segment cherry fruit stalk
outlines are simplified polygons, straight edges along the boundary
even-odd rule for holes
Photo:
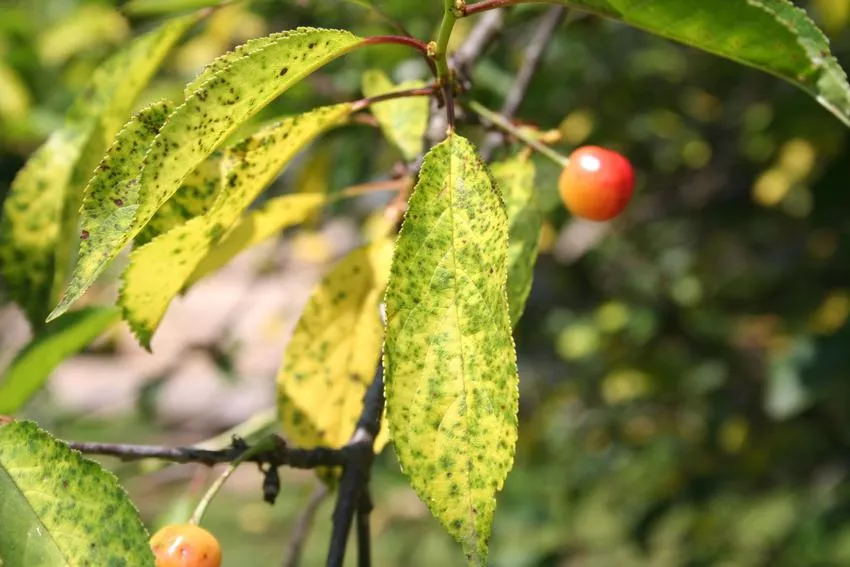
[[[617,152],[596,146],[585,146],[576,150],[570,155],[568,164],[564,168],[559,179],[559,193],[565,205],[575,216],[595,221],[607,221],[619,215],[626,207],[632,196],[634,185],[634,170],[629,160]]]

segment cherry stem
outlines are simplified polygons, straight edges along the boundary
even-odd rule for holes
[[[431,57],[426,43],[413,37],[397,35],[380,35],[368,37],[364,40],[363,45],[370,45],[393,44],[405,45],[413,48],[421,52],[425,57],[427,63],[432,73],[437,77],[438,73],[434,61]]]
[[[561,154],[550,148],[529,134],[523,129],[518,127],[501,115],[493,111],[488,109],[476,101],[470,101],[467,105],[470,109],[490,123],[500,129],[512,135],[521,141],[557,163],[559,166],[564,167],[569,163],[569,159]]]
[[[371,105],[389,100],[408,97],[423,96],[433,96],[438,92],[439,88],[435,83],[427,86],[423,87],[400,90],[381,94],[373,97],[369,97],[358,100],[352,103],[353,111],[358,111]]]
[[[210,503],[224,484],[241,463],[253,456],[261,452],[273,449],[275,445],[274,437],[269,436],[259,442],[246,450],[230,463],[226,470],[213,482],[196,507],[189,521],[190,524],[199,525]]]

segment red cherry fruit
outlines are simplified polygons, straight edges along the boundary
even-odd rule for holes
[[[574,151],[569,158],[569,162],[564,168],[559,179],[559,190],[562,200],[573,215],[595,221],[607,221],[619,215],[627,205],[631,198],[634,186],[634,170],[628,159],[616,152],[596,146],[584,146]]]
[[[156,559],[156,567],[221,567],[221,551],[219,543],[213,535],[199,526],[191,524],[177,524],[163,527],[151,538],[150,543]]]

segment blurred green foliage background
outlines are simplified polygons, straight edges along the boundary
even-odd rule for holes
[[[562,131],[564,152],[585,143],[611,146],[629,155],[639,172],[636,200],[622,220],[609,225],[591,225],[569,219],[556,195],[557,167],[539,159],[538,189],[547,220],[533,291],[516,334],[521,378],[520,444],[515,467],[500,497],[491,549],[491,564],[501,567],[680,566],[818,566],[850,564],[850,218],[850,132],[804,93],[770,76],[594,17],[585,17],[558,31],[517,115],[525,121]],[[95,65],[119,43],[153,23],[151,19],[126,16],[112,3],[77,0],[2,0],[0,7],[0,198],[26,158],[62,120],[62,114]],[[223,11],[184,43],[139,103],[174,94],[209,60],[250,37],[302,25],[348,28],[362,35],[391,32],[386,23],[355,3],[335,0],[263,0]],[[212,507],[211,527],[222,536],[227,565],[278,565],[291,526],[310,490],[309,475],[290,475],[277,505],[271,509],[260,501],[259,474],[249,470],[244,488],[237,486]],[[380,459],[374,487],[376,565],[462,565],[462,554],[417,502],[388,450]],[[265,111],[259,120],[336,101],[358,98],[361,72],[378,66],[400,80],[425,76],[426,68],[404,48],[386,47],[360,50],[312,77]],[[496,44],[472,67],[473,92],[484,103],[498,108],[522,59],[522,50],[545,6],[508,9],[506,28]],[[328,184],[339,188],[387,174],[398,157],[375,130],[346,127],[315,148],[330,163]],[[43,405],[32,413],[59,436],[120,441],[184,442],[179,433],[149,421],[143,411],[104,423],[84,416],[55,416]],[[153,482],[133,465],[118,468],[147,520],[155,525],[186,490],[186,475]],[[850,0],[797,1],[828,32],[838,61],[850,67]],[[443,4],[438,1],[380,0],[379,5],[419,38],[431,38]],[[307,565],[321,565],[329,531],[330,505],[323,506],[307,551]],[[362,211],[339,209],[340,215],[360,215]],[[463,20],[460,36],[475,22]]]

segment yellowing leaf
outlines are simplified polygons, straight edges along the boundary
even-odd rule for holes
[[[66,311],[92,284],[101,272],[106,252],[130,227],[140,204],[138,173],[147,148],[171,111],[171,105],[166,101],[160,101],[135,114],[119,133],[86,188],[82,209],[82,227],[80,233],[80,257],[73,278],[56,308],[50,315],[48,321],[54,319]]]
[[[239,253],[270,238],[285,228],[299,224],[310,218],[325,204],[327,197],[321,194],[306,194],[286,195],[270,200],[262,207],[243,216],[232,228],[203,258],[187,281],[186,286],[190,286],[207,275],[216,271],[225,265]]]
[[[54,300],[55,285],[64,279],[70,234],[76,231],[77,213],[83,187],[94,165],[126,119],[138,94],[147,83],[175,42],[198,18],[192,16],[175,19],[155,30],[136,39],[109,59],[94,72],[88,85],[77,98],[67,114],[65,126],[53,134],[32,156],[13,181],[0,221],[0,266],[9,296],[24,309],[32,325],[40,328]]]
[[[522,314],[532,285],[533,270],[536,262],[542,226],[542,216],[537,206],[536,192],[534,188],[535,166],[530,159],[518,157],[492,164],[491,170],[502,192],[509,224],[508,274],[507,281],[507,293],[512,325],[516,325]]]
[[[139,182],[139,205],[132,222],[126,231],[115,236],[110,245],[92,252],[98,259],[92,274],[96,277],[124,246],[138,234],[165,202],[172,197],[187,177],[236,129],[282,93],[318,68],[361,44],[362,40],[345,31],[300,28],[295,30],[248,42],[241,52],[245,56],[227,55],[202,74],[204,80],[170,116],[150,146],[143,162]],[[91,275],[75,272],[70,285],[80,289],[83,278],[89,279]],[[201,238],[194,237],[193,245],[203,247]],[[145,322],[158,321],[161,314],[156,314]],[[188,268],[188,261],[181,264],[183,272]],[[263,45],[254,51],[248,46]],[[237,217],[241,209],[235,211]]]
[[[405,159],[413,160],[421,156],[428,121],[429,101],[428,97],[405,97],[372,104],[371,109],[387,139],[398,147]],[[425,83],[421,81],[407,81],[395,86],[384,73],[378,70],[370,70],[364,73],[362,80],[362,89],[365,96],[370,97],[401,90],[424,87]]]
[[[147,532],[137,511],[114,475],[96,463],[83,457],[27,420],[0,425],[0,510],[4,524],[0,532],[0,558],[4,567],[103,566],[148,567],[154,563]]]
[[[386,297],[387,324],[384,357],[388,425],[398,458],[415,491],[454,538],[461,543],[471,564],[484,566],[495,507],[495,497],[512,465],[517,435],[518,379],[508,305],[505,291],[508,249],[508,222],[498,193],[471,143],[454,133],[426,154],[398,241]]]
[[[320,446],[341,447],[350,440],[362,411],[364,395],[375,374],[380,355],[383,333],[379,307],[389,273],[394,245],[390,239],[381,239],[372,244],[356,249],[342,260],[319,284],[309,300],[289,342],[277,380],[281,421],[287,436],[300,446]],[[384,426],[375,443],[375,451],[379,453],[389,438]]]
[[[218,240],[239,218],[241,214],[299,150],[326,130],[343,122],[351,113],[351,105],[346,103],[317,109],[308,113],[285,119],[226,149],[222,158],[222,190],[208,212],[172,229],[132,252],[129,264],[123,276],[119,302],[123,308],[125,318],[143,346],[148,347],[153,334],[172,299],[187,285],[193,273]],[[299,222],[314,209],[304,208],[287,218],[292,222]]]

